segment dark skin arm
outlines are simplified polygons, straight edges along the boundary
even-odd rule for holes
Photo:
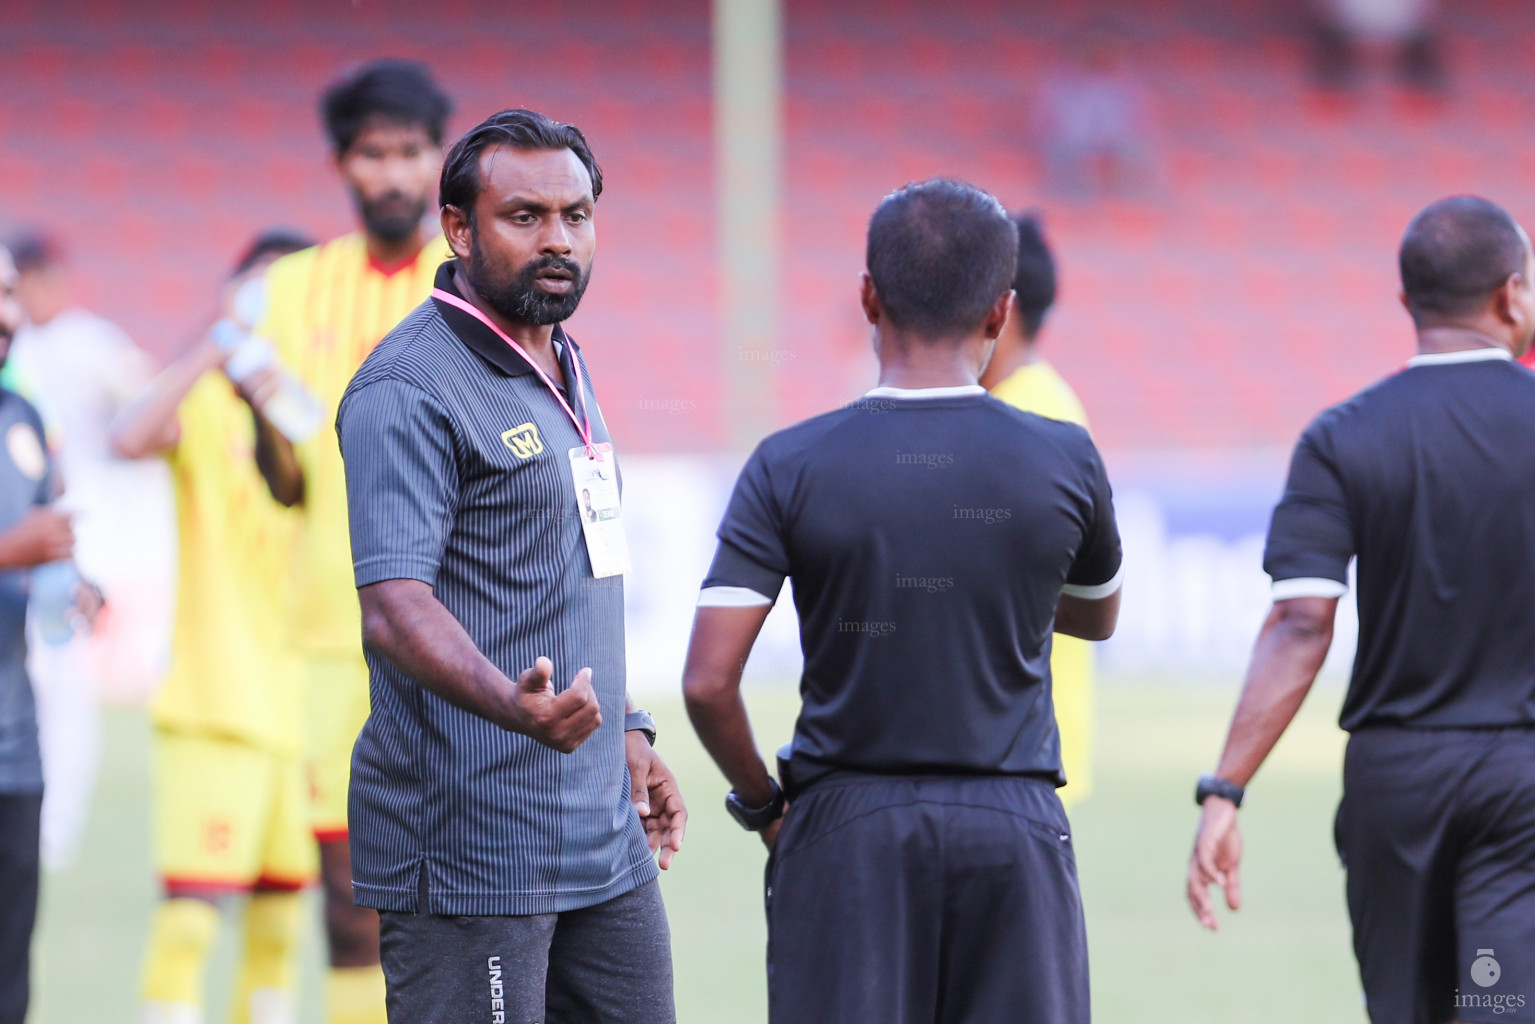
[[[359,588],[364,642],[434,694],[509,731],[527,735],[563,753],[573,752],[601,725],[601,714],[589,667],[578,670],[569,688],[556,695],[550,683],[555,666],[546,656],[537,659],[534,666],[523,671],[515,683],[486,658],[453,615],[435,597],[429,584],[400,578]]]
[[[401,579],[382,582],[359,588],[365,644],[381,653],[421,685],[451,703],[507,729],[531,737],[563,753],[573,752],[601,726],[601,715],[589,668],[581,668],[568,689],[556,695],[551,687],[552,661],[543,656],[514,683],[483,655],[462,626],[435,597],[430,586],[420,581]],[[668,868],[684,837],[688,815],[675,776],[640,732],[625,733],[626,757],[631,773],[631,798],[642,820],[651,850],[660,854],[660,867]],[[635,708],[626,698],[627,711]]]
[[[745,662],[770,610],[770,605],[751,607],[705,607],[697,608],[683,676],[683,689],[689,716],[701,741],[738,796],[749,806],[763,806],[773,797],[768,769],[757,749],[740,687]],[[1062,596],[1057,611],[1056,631],[1097,641],[1113,634],[1121,596],[1117,593],[1096,601]],[[780,828],[776,822],[761,833],[764,843],[771,849]]]
[[[1260,632],[1215,775],[1245,788],[1293,719],[1314,682],[1330,648],[1338,599],[1309,597],[1275,602]],[[1234,803],[1214,795],[1205,800],[1188,869],[1186,893],[1191,909],[1202,925],[1214,931],[1218,925],[1208,887],[1213,884],[1223,888],[1228,909],[1239,910],[1241,903],[1239,868],[1243,844]]]
[[[705,607],[697,608],[683,675],[683,690],[689,717],[701,741],[740,799],[753,808],[763,806],[773,798],[768,769],[757,749],[740,689],[742,672],[752,646],[772,606],[766,605],[755,607]],[[778,834],[779,822],[774,823],[760,833],[765,844],[771,848]]]
[[[0,533],[0,569],[12,569],[29,568],[70,558],[73,552],[74,538],[70,516],[45,506],[35,506],[8,529]]]
[[[180,427],[176,412],[181,403],[204,374],[221,366],[226,355],[214,344],[204,338],[196,341],[158,375],[141,396],[121,411],[111,424],[109,438],[113,453],[122,458],[136,459],[173,450],[180,441]]]
[[[273,368],[258,372],[241,384],[240,391],[252,407],[255,426],[255,458],[258,469],[265,481],[274,500],[287,507],[303,504],[305,489],[305,478],[291,442],[256,410],[262,407],[280,385],[281,377]]]
[[[1055,632],[1091,641],[1107,640],[1112,635],[1116,626],[1120,607],[1122,590],[1116,590],[1112,595],[1098,599],[1088,599],[1063,595],[1058,600],[1054,628]]]
[[[192,345],[185,353],[157,376],[147,390],[117,416],[110,428],[110,443],[115,454],[124,458],[142,458],[174,449],[180,440],[180,425],[175,412],[203,375],[220,366],[227,355],[206,338]],[[302,501],[304,480],[291,445],[256,409],[280,383],[277,373],[269,368],[252,375],[235,389],[251,407],[256,437],[256,462],[275,500],[289,507]]]
[[[652,853],[659,853],[659,865],[663,870],[668,869],[675,854],[681,850],[688,816],[675,776],[641,731],[636,730],[625,733],[626,756],[631,776],[631,801],[640,815]],[[626,713],[637,710],[632,700],[626,696]]]
[[[179,444],[181,431],[176,409],[204,374],[222,366],[227,356],[209,336],[211,328],[227,310],[234,292],[247,277],[241,276],[223,286],[221,297],[203,316],[175,360],[157,375],[139,396],[119,412],[109,428],[109,444],[119,458],[138,459],[171,451]]]

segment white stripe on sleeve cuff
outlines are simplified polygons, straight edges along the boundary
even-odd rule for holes
[[[1347,594],[1348,588],[1346,584],[1326,578],[1294,578],[1273,581],[1271,592],[1271,598],[1275,602],[1300,598],[1340,598]]]
[[[1062,588],[1062,595],[1085,600],[1098,600],[1109,597],[1121,588],[1125,570],[1122,562],[1119,568],[1110,580],[1098,585],[1085,585],[1065,584]]]
[[[752,607],[771,606],[775,601],[747,587],[729,586],[715,586],[702,589],[696,607]]]

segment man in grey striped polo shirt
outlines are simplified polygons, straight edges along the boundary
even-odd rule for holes
[[[581,353],[558,325],[575,310],[587,281],[595,245],[592,214],[603,179],[581,132],[526,110],[494,114],[458,141],[444,163],[441,191],[443,229],[457,258],[443,265],[431,297],[381,342],[356,375],[341,404],[337,425],[346,468],[353,554],[371,676],[372,711],[355,747],[349,809],[355,900],[379,911],[391,1022],[610,1022],[668,1024],[674,1020],[669,937],[653,853],[664,868],[680,847],[686,815],[674,778],[652,749],[655,726],[626,700],[621,542],[609,520],[584,526],[577,481],[594,486],[613,476],[612,447]]]

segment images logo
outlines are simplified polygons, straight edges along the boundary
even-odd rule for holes
[[[1501,976],[1501,968],[1497,960],[1493,958],[1494,949],[1477,949],[1477,959],[1471,964],[1470,973],[1473,981],[1479,986],[1485,988],[1493,986]]]
[[[1526,997],[1522,994],[1462,992],[1457,988],[1453,1005],[1458,1009],[1471,1008],[1489,1009],[1499,1015],[1520,1010],[1526,1005]],[[1494,950],[1490,948],[1477,949],[1477,957],[1470,966],[1470,979],[1483,990],[1497,984],[1501,978],[1501,966],[1494,956]]]
[[[535,423],[526,422],[501,433],[501,439],[519,459],[527,459],[542,452],[544,447]]]

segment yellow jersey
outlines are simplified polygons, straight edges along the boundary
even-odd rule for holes
[[[226,737],[277,752],[296,754],[302,742],[303,708],[298,667],[287,650],[285,634],[288,577],[284,561],[291,548],[294,517],[274,502],[254,462],[255,430],[252,413],[221,374],[209,373],[194,386],[178,409],[182,437],[168,457],[177,508],[179,573],[169,672],[150,704],[154,725],[176,733]]]
[[[440,236],[425,246],[414,260],[393,268],[380,268],[370,259],[363,234],[356,232],[276,260],[266,273],[267,310],[256,332],[272,342],[285,366],[298,375],[318,397],[324,409],[324,426],[315,437],[295,447],[306,486],[297,537],[290,563],[295,593],[289,618],[290,641],[304,657],[361,656],[361,623],[351,557],[343,464],[333,424],[340,399],[355,372],[379,341],[430,294],[436,269],[452,254]]]
[[[1059,794],[1067,805],[1081,801],[1090,791],[1092,783],[1092,751],[1094,708],[1093,677],[1093,651],[1090,642],[1056,633],[1053,639],[1051,666],[1054,705],[1060,736],[1063,764],[1068,784]],[[1085,410],[1074,391],[1051,365],[1041,360],[1022,366],[996,385],[991,394],[1017,408],[1048,418],[1088,426]]]

